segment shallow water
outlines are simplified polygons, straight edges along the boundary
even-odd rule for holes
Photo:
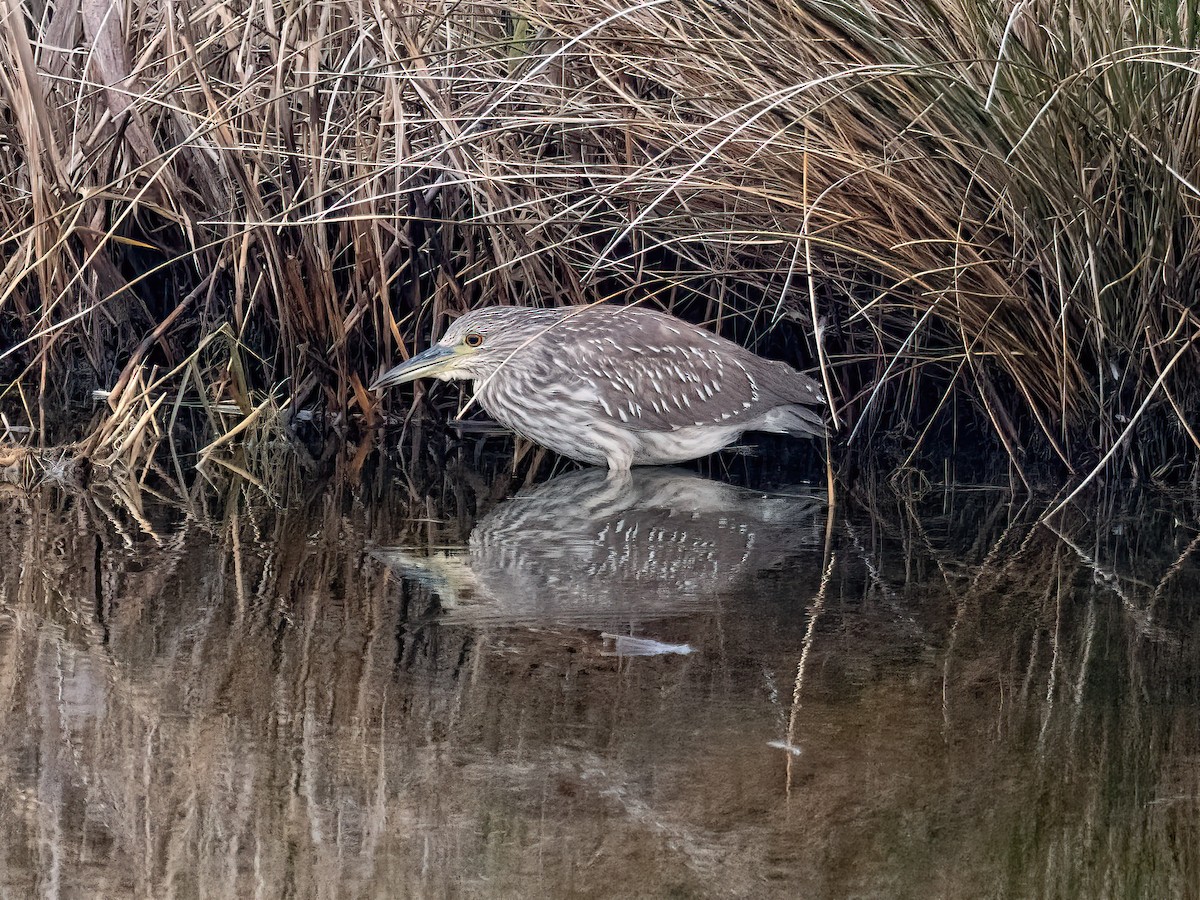
[[[822,490],[807,485],[739,487],[680,472],[648,470],[617,484],[590,470],[565,474],[519,493],[506,480],[469,472],[417,489],[404,478],[324,491],[309,501],[274,510],[247,490],[161,502],[126,492],[0,494],[0,686],[5,722],[0,738],[0,888],[10,897],[1007,897],[1194,896],[1200,884],[1200,673],[1197,605],[1200,502],[1145,494],[1071,513],[1053,530],[1035,524],[1042,507],[999,490],[950,488],[903,500],[885,489],[849,492],[830,515]]]

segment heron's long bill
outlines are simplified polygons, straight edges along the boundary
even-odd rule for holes
[[[382,374],[371,383],[369,390],[379,390],[426,377],[435,377],[454,367],[460,354],[455,348],[435,345]]]

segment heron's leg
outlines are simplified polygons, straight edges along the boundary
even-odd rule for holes
[[[610,471],[629,470],[640,447],[636,437],[626,430],[607,421],[590,422],[587,432],[588,441],[603,457]]]
[[[622,443],[608,446],[603,448],[611,476],[621,472],[628,474],[633,461],[633,450]]]

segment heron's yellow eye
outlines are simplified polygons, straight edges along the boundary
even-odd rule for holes
[[[475,348],[479,347],[484,343],[484,339],[481,334],[472,332],[465,335],[463,339],[464,345],[471,348]]]

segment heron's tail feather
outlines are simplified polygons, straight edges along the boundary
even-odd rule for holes
[[[763,417],[756,430],[778,433],[784,433],[799,437],[819,436],[825,434],[825,423],[819,411],[800,404],[778,406],[768,411]]]

